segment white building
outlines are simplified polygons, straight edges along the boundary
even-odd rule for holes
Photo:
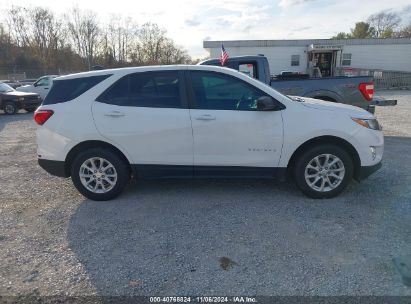
[[[263,54],[268,58],[271,74],[274,75],[278,74],[282,71],[288,71],[306,73],[314,73],[320,69],[322,76],[328,76],[353,73],[360,71],[356,69],[395,71],[400,71],[411,72],[411,38],[391,38],[389,39],[344,39],[340,40],[332,39],[300,40],[251,40],[229,41],[204,41],[203,45],[210,53],[210,58],[219,58],[221,54],[221,45],[222,43],[230,56]]]

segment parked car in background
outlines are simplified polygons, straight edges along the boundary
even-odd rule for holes
[[[16,80],[15,81],[11,80],[0,80],[0,83],[4,83],[10,86],[15,89],[23,84],[20,83],[20,81]]]
[[[48,93],[53,83],[53,79],[59,76],[57,75],[48,75],[40,78],[35,82],[31,85],[23,85],[17,88],[17,91],[26,92],[30,92],[39,94],[42,99],[44,99]]]
[[[34,112],[41,103],[42,100],[39,94],[33,93],[19,92],[17,91],[7,84],[3,83],[0,83],[0,109],[4,110],[5,114],[11,115],[16,113],[20,109],[24,109],[29,112]]]
[[[26,79],[21,80],[18,82],[22,85],[20,86],[26,85],[30,85],[34,84],[37,80],[38,79],[30,79],[28,78]]]
[[[96,71],[65,76],[56,79],[50,92],[35,114],[34,119],[39,125],[37,132],[38,158],[40,166],[50,173],[62,177],[71,177],[76,188],[85,196],[94,200],[109,200],[119,195],[131,176],[142,178],[220,177],[225,178],[275,178],[284,179],[291,175],[300,189],[311,198],[327,198],[339,195],[353,178],[361,180],[380,168],[384,145],[384,139],[379,124],[373,115],[358,107],[308,98],[295,100],[288,97],[259,81],[232,69],[211,66],[191,65],[170,66],[155,66]]]
[[[257,79],[284,94],[294,96],[299,96],[352,105],[362,108],[372,113],[375,113],[375,106],[392,106],[397,104],[397,100],[378,100],[374,99],[374,88],[373,77],[369,76],[361,76],[349,77],[343,76],[337,77],[309,78],[309,74],[300,74],[287,71],[283,71],[280,75],[273,77],[270,76],[270,70],[268,60],[265,56],[261,55],[255,56],[251,55],[249,56],[238,56],[230,57],[227,64],[227,67],[241,72],[253,78]],[[209,59],[199,63],[199,65],[208,65],[221,66],[220,59]]]

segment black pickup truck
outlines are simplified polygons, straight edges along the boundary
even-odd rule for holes
[[[24,109],[29,112],[35,111],[37,107],[41,104],[42,100],[38,94],[34,93],[19,92],[15,90],[10,86],[4,83],[0,83],[0,109],[4,111],[6,114],[11,115],[16,113],[20,109]]]
[[[344,76],[338,77],[310,78],[306,75],[295,74],[293,73],[271,77],[268,61],[266,57],[262,55],[256,56],[240,56],[230,57],[227,63],[226,67],[240,71],[269,85],[278,91],[286,95],[308,97],[334,102],[348,104],[360,107],[374,114],[376,104],[377,106],[390,106],[398,104],[396,100],[380,100],[374,99],[374,81],[372,76],[364,76],[348,77]],[[209,59],[199,63],[202,65],[211,65],[220,66],[220,59]]]

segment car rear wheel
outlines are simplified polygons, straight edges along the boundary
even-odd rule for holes
[[[294,178],[297,185],[303,193],[312,198],[329,198],[334,197],[341,193],[347,186],[351,180],[353,175],[353,162],[349,154],[343,149],[334,145],[322,145],[310,148],[299,157],[294,168]]]
[[[3,109],[4,109],[5,114],[10,115],[16,114],[18,112],[18,108],[16,104],[13,102],[5,102]]]
[[[79,153],[72,163],[71,172],[71,176],[73,183],[80,193],[92,200],[101,201],[113,199],[119,195],[123,190],[129,179],[130,175],[129,168],[125,161],[115,153],[109,150],[99,149],[95,148]]]

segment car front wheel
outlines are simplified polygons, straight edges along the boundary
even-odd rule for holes
[[[18,108],[16,104],[13,102],[5,102],[4,106],[4,110],[5,114],[10,115],[16,114],[18,112]]]
[[[109,150],[95,148],[80,153],[73,161],[71,171],[71,176],[73,183],[79,192],[89,199],[99,201],[109,200],[118,196],[123,190],[129,179],[129,168],[125,161],[116,154]]]
[[[303,193],[312,198],[329,198],[334,197],[341,193],[347,186],[351,180],[353,175],[353,162],[349,154],[343,149],[334,145],[318,145],[320,146],[310,148],[301,155],[297,161],[294,170],[294,178],[297,185]]]

